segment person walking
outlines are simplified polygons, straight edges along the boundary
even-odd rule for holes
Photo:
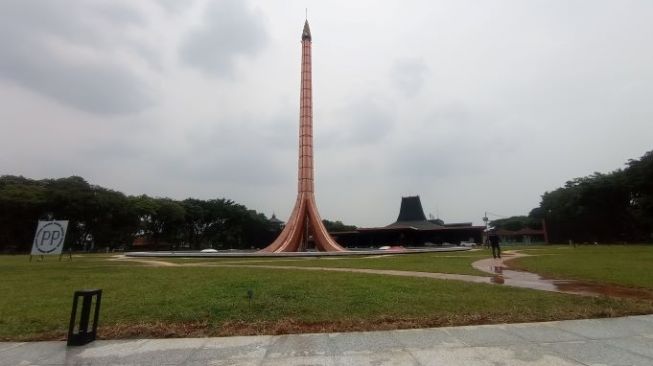
[[[493,258],[498,259],[496,258],[501,258],[501,252],[499,236],[497,234],[495,230],[491,230],[488,237],[492,252]]]

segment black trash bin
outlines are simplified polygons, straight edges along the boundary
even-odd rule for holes
[[[69,327],[67,345],[70,346],[78,346],[86,344],[95,340],[97,331],[102,293],[102,289],[89,289],[87,290],[79,290],[74,293],[73,303]],[[82,306],[78,326],[75,325],[77,318],[77,307],[79,303],[79,298],[82,298]],[[95,298],[95,304],[92,324],[89,324],[90,315],[94,296]]]

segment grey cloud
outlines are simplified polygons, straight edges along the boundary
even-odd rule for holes
[[[208,5],[204,18],[204,23],[189,34],[183,41],[179,51],[181,59],[188,65],[209,74],[221,77],[230,78],[234,77],[234,70],[237,56],[253,56],[267,44],[267,35],[262,22],[262,17],[254,11],[246,7],[245,2],[238,0],[224,0],[212,2]]]
[[[189,8],[196,2],[192,0],[181,1],[177,0],[157,0],[157,4],[167,11],[173,13],[177,13]]]
[[[395,114],[391,104],[382,98],[369,96],[352,101],[339,111],[336,115],[338,119],[336,126],[330,131],[330,136],[325,140],[340,143],[344,143],[348,145],[367,144],[373,144],[381,140],[392,131],[395,123]]]
[[[94,52],[98,55],[109,55],[103,48],[116,41],[111,40],[113,29],[103,29],[92,24],[94,17],[103,17],[115,26],[126,22],[132,24],[142,20],[137,13],[114,6],[110,7],[112,11],[104,13],[102,9],[90,7],[84,1],[64,7],[57,1],[28,2],[24,1],[8,1],[0,4],[0,48],[4,51],[0,60],[0,76],[38,93],[85,111],[100,114],[121,114],[137,112],[151,104],[151,96],[144,81],[126,65],[107,59],[82,60],[57,46],[61,44]]]
[[[431,177],[446,177],[455,174],[458,167],[455,161],[456,157],[452,156],[450,146],[439,145],[426,142],[408,144],[396,149],[388,162],[388,168],[394,177],[400,177],[409,181],[418,180]]]
[[[518,138],[520,131],[506,131],[490,111],[479,111],[477,107],[458,102],[439,104],[423,119],[415,122],[412,126],[403,131],[407,134],[403,139],[395,138],[395,144],[391,148],[393,152],[389,157],[387,167],[391,175],[408,179],[439,178],[477,173],[485,170],[487,162],[492,160],[492,154],[513,152],[521,144]]]
[[[249,117],[245,117],[239,120],[228,120],[216,121],[188,132],[185,136],[191,147],[179,161],[162,162],[164,169],[168,169],[170,163],[176,166],[189,176],[214,181],[222,181],[244,185],[262,186],[276,183],[293,174],[294,163],[296,158],[297,138],[295,119],[290,123],[287,114],[280,114],[256,121]]]
[[[0,64],[0,74],[40,93],[88,112],[104,114],[117,114],[138,112],[149,104],[150,100],[144,85],[140,85],[135,81],[136,77],[130,72],[117,65],[106,64],[68,65],[51,56],[43,59],[18,52],[14,53],[6,52]]]
[[[110,2],[110,3],[101,4],[95,9],[95,13],[102,19],[122,26],[127,25],[136,25],[144,23],[146,19],[143,14],[136,10],[120,4]]]
[[[393,86],[403,93],[406,97],[412,97],[418,94],[423,86],[425,76],[429,69],[422,59],[401,59],[403,60],[398,60],[393,64],[390,75]]]

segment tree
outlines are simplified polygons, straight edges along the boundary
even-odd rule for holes
[[[324,219],[322,221],[324,225],[328,232],[340,232],[356,230],[356,226],[350,225],[346,225],[340,221],[339,220],[335,221],[331,221]]]
[[[634,228],[637,232],[640,239],[644,241],[653,239],[653,151],[649,151],[640,160],[629,160],[625,172],[627,182],[630,194],[629,200],[630,206],[630,213],[634,220]]]
[[[0,179],[0,251],[29,251],[31,246],[38,220],[46,210],[47,200],[47,190],[45,186],[42,182],[34,181],[23,177],[11,176],[2,176]]]
[[[494,220],[490,222],[490,226],[497,228],[502,229],[513,231],[517,231],[525,228],[536,229],[538,230],[541,229],[541,221],[535,218],[528,216],[513,216],[511,217]]]
[[[134,238],[139,226],[139,218],[132,206],[129,204],[129,200],[123,193],[110,190],[101,187],[93,186],[94,195],[92,208],[85,220],[88,232],[91,235],[94,245],[98,245],[111,248],[123,247],[133,242]]]
[[[653,152],[648,152],[640,160],[630,160],[624,170],[619,169],[606,174],[598,173],[566,182],[565,186],[544,194],[539,207],[531,211],[531,215],[546,219],[550,240],[560,242],[571,240],[579,242],[623,242],[646,241],[653,238],[653,161]]]

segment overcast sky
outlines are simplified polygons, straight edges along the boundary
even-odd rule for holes
[[[36,179],[80,175],[92,183],[131,194],[171,197],[177,199],[226,197],[286,221],[296,197],[300,42],[306,6],[313,37],[313,59],[316,198],[322,217],[360,226],[385,226],[397,218],[401,196],[420,195],[424,210],[449,222],[470,221],[480,225],[484,210],[503,215],[526,214],[539,204],[541,195],[578,176],[611,171],[653,149],[653,1],[544,0],[540,1],[331,1],[3,0],[0,4],[0,174],[22,175]]]

